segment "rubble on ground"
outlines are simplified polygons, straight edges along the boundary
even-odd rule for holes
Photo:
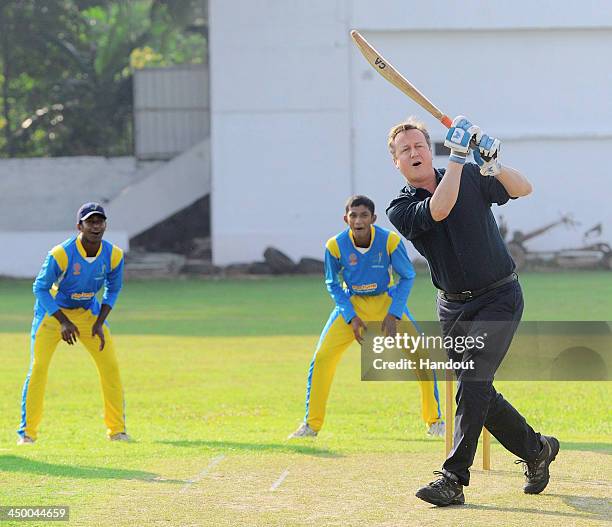
[[[130,251],[126,256],[125,273],[128,278],[152,278],[186,276],[230,277],[247,276],[285,275],[295,274],[304,275],[308,274],[322,276],[324,271],[324,264],[322,260],[306,257],[302,258],[296,263],[287,255],[275,247],[267,247],[263,253],[263,260],[246,263],[236,263],[223,266],[214,265],[211,260],[201,256],[210,248],[203,239],[192,254],[186,255],[164,252],[147,252],[140,250]]]

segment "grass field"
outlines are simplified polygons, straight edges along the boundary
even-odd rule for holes
[[[70,505],[72,525],[144,525],[363,526],[432,525],[585,526],[608,525],[612,514],[611,383],[501,383],[498,387],[529,419],[536,429],[559,436],[563,450],[552,467],[553,479],[543,495],[527,496],[522,493],[522,475],[512,456],[494,442],[492,449],[493,471],[484,473],[476,462],[464,507],[434,509],[413,496],[417,487],[430,480],[443,459],[443,440],[428,439],[420,420],[417,387],[411,383],[360,383],[359,350],[353,345],[341,362],[330,399],[326,425],[316,440],[284,441],[302,418],[306,371],[319,333],[332,305],[318,277],[223,281],[130,281],[110,319],[119,352],[126,393],[128,429],[137,441],[127,445],[105,441],[97,376],[92,362],[82,347],[59,346],[50,371],[44,420],[36,446],[15,446],[21,387],[28,365],[32,298],[28,281],[0,281],[0,356],[2,360],[0,391],[0,505]],[[609,320],[612,313],[612,281],[610,273],[527,274],[522,279],[526,300],[525,320]],[[435,320],[433,289],[424,276],[418,279],[409,305],[420,320]]]

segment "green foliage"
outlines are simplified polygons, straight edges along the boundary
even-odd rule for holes
[[[131,61],[132,54],[140,55],[142,49],[148,49],[157,66],[203,62],[205,55],[205,0],[182,0],[175,2],[160,0],[104,1],[86,0],[50,0],[43,2],[32,0],[9,0],[0,5],[0,156],[125,155],[132,152],[132,72],[134,66],[144,67],[152,64]]]

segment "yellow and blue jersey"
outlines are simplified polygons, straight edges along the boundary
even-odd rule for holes
[[[33,285],[33,289],[36,299],[34,311],[36,317],[42,317],[46,314],[51,315],[62,308],[70,309],[81,308],[89,310],[96,316],[100,310],[100,305],[96,297],[97,293],[104,287],[102,303],[113,307],[121,289],[124,260],[122,250],[108,241],[102,240],[101,247],[92,262],[88,261],[86,252],[79,237],[75,236],[55,247],[49,252]]]
[[[356,314],[350,299],[352,295],[372,296],[387,293],[393,298],[388,312],[401,320],[415,276],[415,271],[404,246],[398,234],[372,224],[370,245],[364,253],[360,252],[355,245],[350,227],[327,241],[325,255],[325,283],[331,296],[347,324]],[[398,285],[393,285],[392,269],[399,275]],[[341,272],[344,288],[340,278]]]

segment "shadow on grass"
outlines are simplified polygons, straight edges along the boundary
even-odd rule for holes
[[[510,513],[531,514],[537,514],[545,516],[553,516],[563,518],[578,518],[586,520],[609,520],[612,509],[612,500],[605,498],[596,498],[585,496],[550,494],[546,496],[561,498],[564,503],[579,512],[570,512],[554,511],[531,508],[509,507],[503,507],[486,505],[466,504],[464,508],[487,511],[498,511]]]
[[[157,441],[157,443],[178,447],[185,447],[190,448],[205,447],[223,450],[239,450],[253,452],[274,452],[302,454],[320,457],[340,458],[345,456],[327,449],[288,443],[244,443],[228,441],[187,440],[178,440],[176,441]]]
[[[156,474],[148,472],[115,468],[87,466],[74,466],[48,463],[17,456],[9,455],[0,455],[0,472],[25,473],[44,476],[83,479],[135,480],[141,480],[139,481],[185,484],[184,480],[172,480],[162,479]]]
[[[573,442],[561,441],[561,450],[591,452],[612,455],[612,443],[579,442]],[[385,438],[385,440],[392,440],[400,442],[415,443],[420,443],[420,442],[433,444],[440,443],[444,438],[437,437],[417,438],[396,437],[394,438]],[[371,438],[363,438],[367,440],[377,441],[381,438],[375,437]],[[492,444],[501,444],[494,438],[492,438]]]
[[[612,499],[608,498],[601,498],[589,496],[563,495],[557,494],[547,494],[550,496],[561,498],[566,505],[576,510],[587,513],[591,516],[595,516],[597,519],[608,520],[612,517]]]

